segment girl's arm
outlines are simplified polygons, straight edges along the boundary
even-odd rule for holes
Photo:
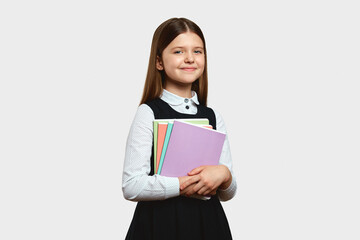
[[[179,182],[178,178],[168,177],[157,175],[149,176],[150,170],[150,160],[152,151],[153,133],[153,124],[154,116],[153,112],[149,106],[145,104],[139,106],[132,124],[130,130],[127,140],[124,164],[123,169],[122,188],[125,199],[135,201],[161,200],[177,196],[179,195]]]
[[[230,144],[228,138],[228,133],[226,137],[222,151],[222,153],[220,159],[219,164],[226,166],[230,172],[231,176],[230,180],[230,184],[228,186],[224,186],[224,185],[219,187],[217,192],[220,199],[220,200],[225,201],[232,199],[235,196],[237,188],[236,179],[233,173],[233,166],[231,153],[230,148]],[[225,123],[222,117],[218,112],[214,110],[216,118],[217,124],[217,130],[227,133],[227,132],[226,128]],[[223,188],[226,187],[228,188]]]

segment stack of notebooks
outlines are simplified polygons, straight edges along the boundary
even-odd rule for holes
[[[211,125],[209,125],[209,120],[205,118],[198,119],[158,119],[154,120],[154,165],[155,173],[164,176],[175,177],[185,176],[194,168],[204,165],[218,165],[223,146],[225,140],[226,134],[216,130],[213,130]]]

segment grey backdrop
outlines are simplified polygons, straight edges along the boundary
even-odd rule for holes
[[[359,154],[360,135],[359,98],[360,63],[359,8],[355,1],[346,0],[324,1],[225,1],[214,3],[207,1],[126,1],[34,1],[1,1],[0,6],[0,196],[0,239],[124,239],[136,204],[123,199],[121,188],[121,175],[127,135],[141,96],[148,62],[152,34],[160,23],[171,17],[186,17],[193,20],[202,28],[207,42],[209,75],[209,105],[223,115],[228,131],[238,188],[237,197],[223,204],[235,239],[249,240],[341,239],[360,239]]]

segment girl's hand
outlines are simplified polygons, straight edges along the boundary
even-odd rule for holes
[[[221,189],[226,189],[231,183],[232,178],[231,174],[229,170],[226,166],[222,165],[217,165],[215,166],[201,166],[194,169],[188,174],[191,178],[186,179],[184,178],[182,183],[180,183],[180,189],[187,197],[195,193],[200,195],[204,195],[215,194],[218,187]]]
[[[193,195],[191,194],[186,194],[193,189],[193,187],[198,183],[196,182],[192,184],[187,186],[187,187],[180,191],[180,195],[187,196]],[[180,186],[184,184],[187,181],[194,181],[194,176],[185,176],[181,177],[178,177],[180,185]],[[216,188],[214,191],[210,192],[209,196],[211,195],[215,195],[216,193]]]
[[[184,195],[189,196],[191,195],[186,195],[187,192],[193,188],[191,187],[194,187],[196,183],[193,176],[181,176],[183,177],[178,177],[180,186],[180,195]],[[181,190],[181,186],[186,182],[193,182],[193,184],[191,184],[186,187],[182,189]]]

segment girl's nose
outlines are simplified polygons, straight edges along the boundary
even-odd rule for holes
[[[194,58],[192,54],[190,53],[188,53],[185,58],[185,62],[188,62],[186,63],[190,62],[194,62]]]

